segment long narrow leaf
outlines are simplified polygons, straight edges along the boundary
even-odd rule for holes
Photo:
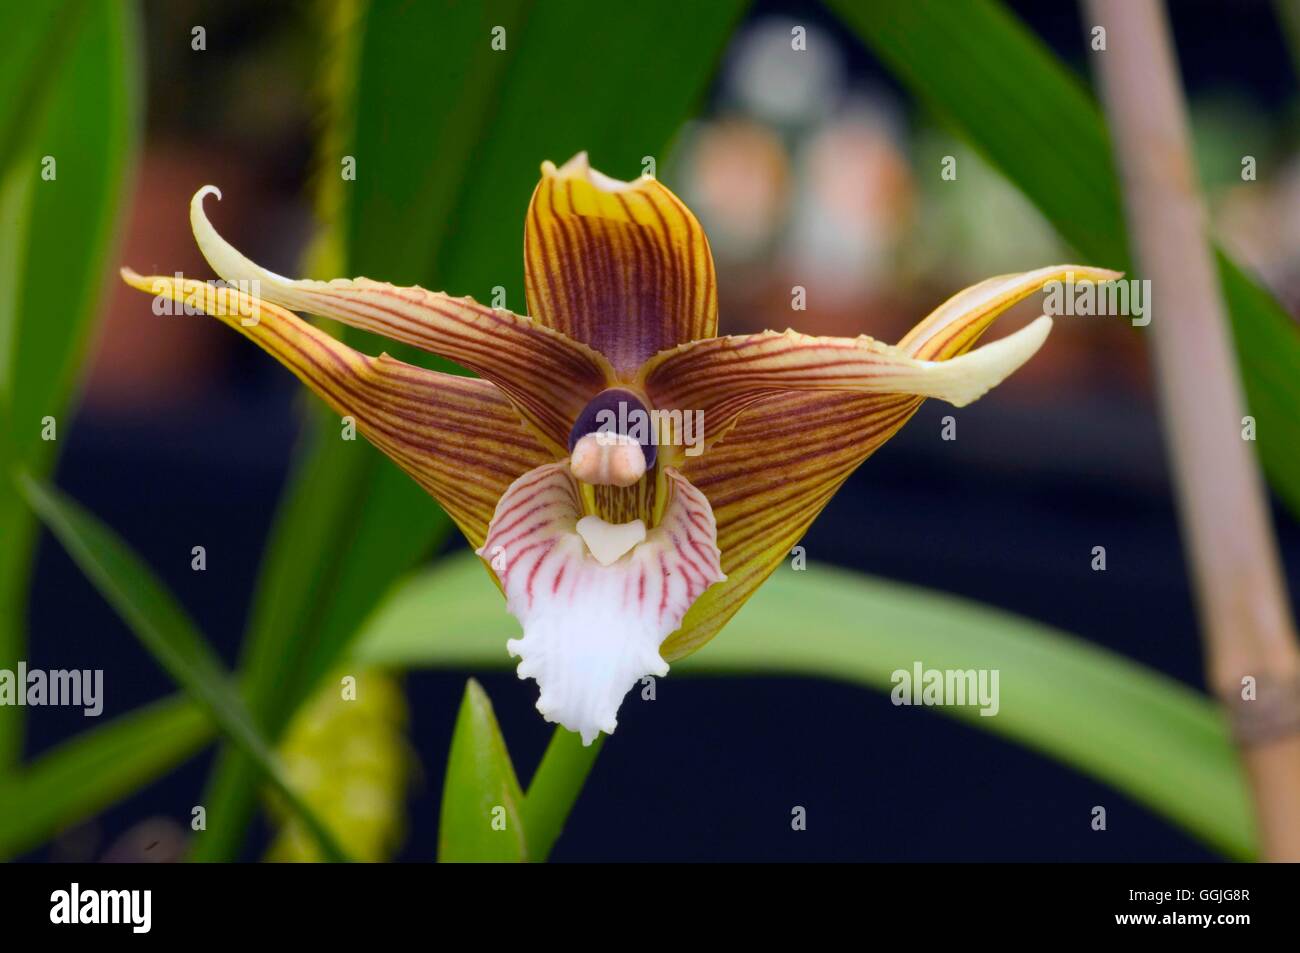
[[[67,431],[66,414],[76,375],[107,281],[107,265],[139,132],[141,76],[136,9],[133,3],[51,3],[7,6],[0,18],[6,44],[0,74],[0,432],[0,482],[17,465],[40,477],[49,472],[59,440]],[[11,668],[22,655],[25,596],[35,534],[32,518],[14,492],[0,492],[0,666]],[[21,708],[3,706],[0,710],[0,769],[16,761],[21,749]]]
[[[212,721],[188,699],[179,696],[143,707],[66,741],[0,781],[0,858],[6,858],[37,846],[61,830],[87,818],[148,783],[200,749],[213,735]]]
[[[42,114],[46,106],[46,98],[54,85],[49,78],[58,73],[76,32],[66,27],[79,21],[84,12],[85,0],[47,0],[47,2],[28,6],[7,4],[0,8],[0,30],[5,38],[5,56],[0,59],[0,139],[0,168],[8,168],[27,138],[24,133]]]
[[[262,738],[220,661],[168,591],[157,582],[148,568],[109,530],[68,498],[22,474],[16,479],[28,504],[155,659],[246,755],[312,831],[327,857],[338,861],[346,858],[326,829],[290,787],[275,754]]]
[[[986,718],[970,707],[942,707],[940,711],[1025,744],[1116,787],[1233,857],[1251,857],[1255,848],[1248,798],[1224,722],[1209,699],[1141,665],[1040,624],[945,595],[810,563],[806,571],[779,570],[719,636],[699,653],[674,666],[674,673],[799,675],[845,681],[889,693],[895,671],[911,671],[918,660],[928,669],[999,670],[1000,710]],[[371,619],[355,648],[358,661],[369,664],[479,670],[513,665],[503,646],[518,628],[478,560],[467,554],[414,577]]]

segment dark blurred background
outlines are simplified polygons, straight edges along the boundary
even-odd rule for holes
[[[1118,793],[1021,747],[924,709],[901,717],[884,696],[845,686],[798,679],[668,678],[651,707],[631,695],[553,856],[555,860],[1204,860],[1215,854]],[[939,440],[946,405],[929,405],[847,483],[803,541],[810,558],[956,593],[1048,622],[1203,688],[1200,648],[1142,337],[1117,318],[1061,318],[1045,351],[993,395],[960,412],[957,442]],[[896,338],[953,291],[990,275],[1075,258],[1025,200],[906,97],[867,53],[820,9],[759,1],[736,34],[708,99],[659,175],[701,215],[719,264],[724,332],[791,324],[789,288],[813,271],[820,291],[797,321],[801,331]],[[144,298],[119,287],[112,298],[56,478],[59,484],[123,535],[155,569],[233,666],[264,541],[300,430],[302,394],[290,374],[214,321],[153,317]],[[295,274],[314,229],[309,184],[316,123],[309,5],[250,2],[147,3],[148,131],[120,259],[143,272],[208,274],[189,234],[185,205],[198,185],[216,181],[226,194],[217,223],[237,246],[272,269]],[[1300,293],[1300,162],[1295,69],[1269,3],[1175,2],[1170,7],[1216,232],[1296,312]],[[42,538],[31,607],[31,667],[105,668],[107,719],[175,689],[52,540]],[[404,678],[421,772],[411,790],[402,860],[434,857],[441,772],[466,673],[411,672]],[[147,818],[187,822],[211,764],[211,748],[159,782],[29,856],[33,859],[96,859]],[[536,685],[494,672],[483,676],[522,778],[528,778],[551,732],[534,710]],[[1012,2],[1017,13],[1085,77],[1084,31],[1073,3]],[[39,708],[29,712],[28,758],[85,728],[79,709]],[[839,54],[798,75],[784,75],[778,55],[795,21]],[[1300,532],[1289,514],[1275,510],[1292,593],[1300,591]],[[188,34],[191,23],[205,23],[211,56],[193,57],[166,36]],[[960,189],[929,173],[949,153],[963,165]],[[1246,152],[1259,157],[1260,181],[1243,190],[1237,163]],[[808,831],[790,831],[790,805],[808,807]],[[190,572],[190,548],[207,547],[208,571]],[[1089,829],[1092,806],[1107,806],[1108,831]],[[1094,545],[1107,547],[1108,572],[1090,571]],[[265,827],[245,856],[260,857],[269,837]],[[601,168],[628,179],[640,169]]]

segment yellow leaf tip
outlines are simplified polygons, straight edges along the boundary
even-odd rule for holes
[[[1096,281],[1111,281],[1120,279],[1124,276],[1124,272],[1105,268],[1083,265],[1059,265],[1059,270],[1068,274],[1072,274],[1077,278]]]

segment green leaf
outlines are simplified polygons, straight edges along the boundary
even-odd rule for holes
[[[11,667],[23,656],[25,603],[35,535],[34,521],[15,493],[7,492],[8,473],[17,465],[40,477],[50,472],[58,442],[41,440],[42,419],[54,417],[60,438],[66,434],[69,399],[103,293],[126,182],[139,135],[141,74],[135,4],[125,3],[53,3],[5,5],[0,21],[6,43],[0,73],[0,476],[5,491],[0,496],[0,667]],[[21,750],[21,708],[1,707],[0,712],[0,770],[16,761]]]
[[[219,659],[172,596],[154,578],[149,569],[110,530],[68,498],[22,474],[16,479],[24,498],[88,578],[124,620],[143,645],[232,742],[239,747],[315,835],[326,856],[334,860],[347,860],[329,833],[289,785],[274,753],[260,735]],[[220,822],[221,816],[213,814],[208,819]]]
[[[76,735],[0,781],[0,858],[7,858],[39,845],[63,829],[85,819],[145,785],[197,752],[213,735],[212,721],[185,697],[174,697],[152,704]]]
[[[895,671],[911,671],[918,660],[927,668],[998,670],[1000,709],[994,717],[981,717],[973,707],[942,707],[937,710],[1024,744],[1106,782],[1178,824],[1231,857],[1253,857],[1255,842],[1247,793],[1225,723],[1212,701],[1178,682],[1113,653],[1029,620],[942,594],[811,563],[806,571],[778,570],[718,637],[696,654],[674,665],[674,674],[776,674],[826,678],[890,692]],[[373,617],[354,648],[358,663],[464,669],[511,667],[504,643],[519,631],[478,559],[465,553],[411,578]],[[919,712],[899,711],[896,717],[924,717]]]
[[[1102,113],[1084,85],[1015,16],[993,0],[967,0],[956,17],[950,4],[928,0],[889,0],[873,3],[825,0],[911,91],[966,139],[1029,198],[1090,264],[1131,271],[1120,192]],[[1300,510],[1300,373],[1300,331],[1275,298],[1223,253],[1219,255],[1220,280],[1229,311],[1247,399],[1260,436],[1257,446],[1272,486],[1297,515]],[[1152,320],[1178,321],[1178,315],[1157,314]]]
[[[5,56],[0,59],[0,134],[0,169],[8,168],[27,137],[23,134],[37,119],[45,108],[46,98],[54,85],[48,79],[59,71],[75,30],[59,28],[78,21],[84,13],[84,2],[74,5],[71,0],[49,0],[33,5],[7,4],[0,8],[0,30],[5,38]]]
[[[584,148],[602,170],[629,178],[640,173],[644,156],[660,158],[701,95],[745,0],[612,5],[593,15],[590,5],[512,0],[488,6],[442,2],[368,5],[355,28],[357,78],[348,93],[344,154],[355,158],[356,178],[342,188],[344,265],[349,273],[489,298],[495,285],[506,289],[506,306],[523,312],[522,220],[543,159],[563,161]],[[290,483],[264,572],[244,663],[258,683],[249,698],[255,716],[272,738],[342,650],[392,582],[445,538],[450,523],[414,483],[368,445],[341,442],[336,419],[321,423],[313,452]],[[225,756],[219,762],[206,798],[238,821],[201,835],[195,855],[210,859],[232,856],[255,806],[251,772],[238,758]],[[455,368],[421,352],[347,329],[339,335],[366,350],[449,371]],[[343,155],[323,157],[324,173],[338,176]],[[505,27],[506,50],[492,49],[493,28]],[[438,56],[429,56],[429,37],[437,37]],[[291,502],[293,494],[310,495],[311,503]]]
[[[470,678],[458,715],[452,739],[444,785],[439,833],[438,859],[443,862],[523,862],[529,857],[521,809],[523,796],[489,699],[478,682]]]
[[[297,466],[287,486],[265,558],[241,665],[246,675],[250,709],[268,737],[277,738],[298,706],[307,698],[379,594],[436,539],[445,517],[404,474],[366,445],[338,440],[338,421],[316,417],[312,426],[311,449]],[[237,749],[223,748],[203,798],[231,821],[220,829],[211,826],[197,838],[193,856],[200,860],[230,859],[238,850],[247,824],[256,806],[256,769]],[[392,510],[387,519],[363,522],[363,516],[378,507]],[[367,584],[375,588],[359,599],[353,595]]]

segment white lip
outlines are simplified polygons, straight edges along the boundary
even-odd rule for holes
[[[487,537],[477,553],[491,564],[505,594],[509,611],[521,622],[522,637],[506,641],[506,650],[519,660],[517,675],[536,680],[539,687],[537,708],[547,719],[581,735],[584,745],[616,730],[618,710],[627,692],[645,675],[664,676],[669,669],[658,648],[679,625],[692,604],[713,584],[724,580],[716,538],[716,522],[706,496],[670,466],[663,471],[670,490],[660,524],[647,530],[642,520],[613,525],[593,516],[582,516],[581,488],[564,461],[540,466],[518,478],[499,500]]]

